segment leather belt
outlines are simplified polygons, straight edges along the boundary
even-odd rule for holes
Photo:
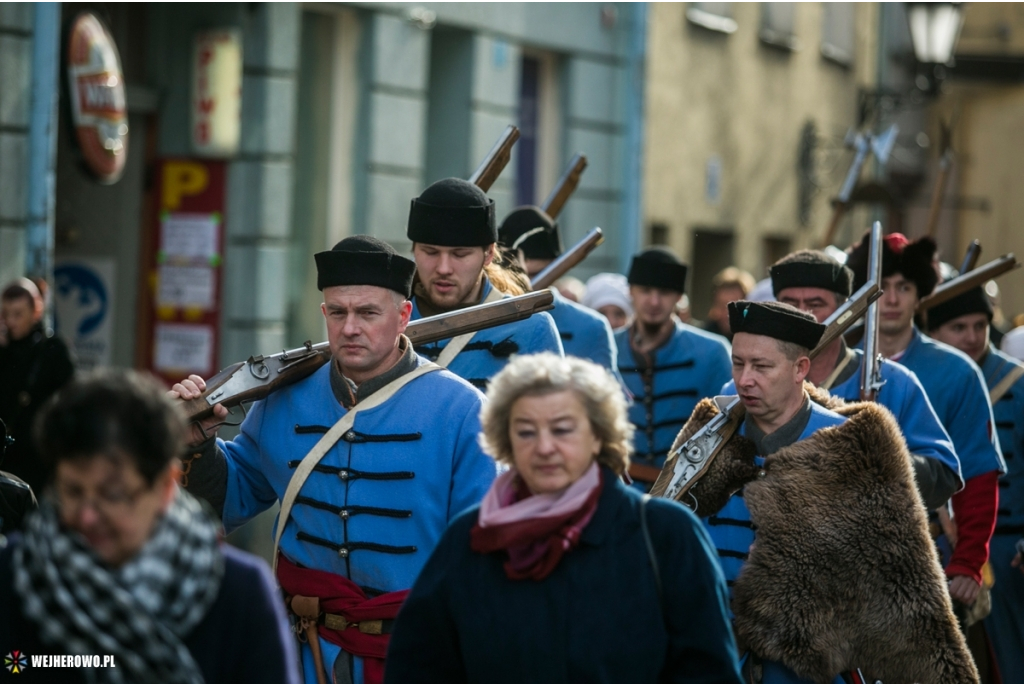
[[[355,621],[349,621],[341,614],[321,613],[320,608],[320,598],[297,595],[287,598],[286,603],[298,619],[295,628],[296,632],[304,635],[312,652],[318,683],[327,684],[326,672],[318,637],[318,625],[323,625],[330,630],[341,631],[351,628],[356,629],[365,634],[376,635],[388,634],[392,632],[393,619],[383,619]]]

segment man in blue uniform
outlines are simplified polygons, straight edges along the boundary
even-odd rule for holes
[[[991,590],[992,610],[985,623],[1003,682],[1024,682],[1024,616],[1020,613],[1024,603],[1024,576],[1011,563],[1016,553],[1015,544],[1024,533],[1024,364],[997,349],[990,341],[989,330],[993,313],[991,304],[983,289],[979,286],[929,310],[927,320],[930,336],[968,355],[982,370],[992,405],[998,437],[1007,470],[998,483],[997,517],[995,530],[990,543],[990,565],[995,581]]]
[[[561,256],[563,249],[557,222],[537,206],[524,206],[516,209],[506,217],[498,231],[500,244],[518,258],[527,274],[532,278]],[[550,313],[558,330],[565,354],[591,360],[617,374],[617,354],[612,335],[612,330],[606,318],[593,310],[569,300],[555,290],[555,307]]]
[[[529,290],[529,281],[522,275],[503,268],[496,246],[498,238],[495,224],[494,203],[475,185],[461,179],[449,178],[434,183],[412,201],[406,236],[412,241],[416,270],[412,316],[413,320],[524,293]],[[511,355],[549,351],[562,354],[563,350],[554,321],[545,311],[525,320],[418,347],[416,351],[484,390],[489,379],[504,367]]]
[[[813,317],[790,306],[777,303],[755,303],[740,301],[729,304],[730,327],[733,333],[731,375],[747,414],[739,433],[755,443],[758,464],[778,450],[809,437],[817,430],[843,424],[843,417],[811,401],[803,386],[811,365],[808,354],[817,344],[825,330]],[[711,538],[717,549],[730,592],[748,556],[755,534],[749,511],[740,492],[731,497],[723,509],[704,521]],[[790,669],[778,662],[764,662],[761,682],[802,682]]]
[[[412,308],[409,299],[415,268],[413,262],[395,253],[388,244],[367,236],[354,236],[315,256],[333,360],[306,379],[279,390],[253,405],[234,441],[201,441],[203,433],[195,427],[193,453],[187,460],[188,489],[208,500],[220,513],[229,532],[279,501],[283,507],[275,527],[278,577],[299,627],[306,632],[302,655],[306,681],[380,682],[391,620],[451,518],[479,501],[495,476],[495,463],[482,452],[477,442],[482,395],[462,379],[416,355],[404,334]],[[194,376],[174,386],[172,393],[184,399],[196,398],[206,386],[203,379]],[[218,404],[216,417],[227,415]],[[218,419],[205,422],[208,430]]]
[[[661,248],[651,248],[633,257],[628,277],[635,315],[632,325],[615,333],[620,375],[635,400],[629,411],[630,420],[636,428],[635,447],[630,473],[647,490],[654,481],[677,434],[701,398],[715,396],[730,376],[729,345],[725,339],[683,323],[674,316],[675,307],[684,293],[687,268],[673,253]]]
[[[945,568],[951,597],[962,605],[956,609],[960,615],[976,600],[982,581],[982,569],[988,557],[989,540],[995,525],[998,476],[1006,470],[995,433],[992,409],[982,373],[967,355],[949,346],[921,335],[914,323],[918,302],[933,291],[939,278],[933,264],[937,249],[935,242],[928,236],[910,243],[904,235],[896,233],[884,237],[882,263],[884,293],[880,301],[878,348],[883,357],[896,361],[916,374],[953,442],[960,464],[964,487],[952,497],[952,505],[959,532],[957,544]],[[866,282],[869,239],[865,239],[851,249],[848,264],[854,272],[856,287]]]
[[[934,509],[945,503],[962,485],[959,476],[959,464],[951,440],[939,420],[924,390],[914,374],[898,364],[885,360],[880,368],[884,384],[877,394],[876,401],[891,411],[899,424],[912,457],[918,489],[927,508]],[[783,258],[769,269],[776,299],[813,315],[820,324],[845,303],[852,293],[853,272],[823,251],[802,249]],[[807,380],[846,401],[860,401],[860,382],[863,353],[860,349],[850,349],[840,335],[812,361]]]

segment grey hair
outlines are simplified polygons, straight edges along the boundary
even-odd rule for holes
[[[488,399],[481,411],[482,433],[479,440],[483,450],[500,463],[512,465],[513,461],[510,433],[510,418],[512,407],[523,396],[538,396],[567,391],[573,392],[583,405],[595,436],[601,441],[601,450],[596,458],[598,463],[609,467],[619,476],[628,468],[634,429],[628,419],[626,402],[621,386],[610,372],[593,362],[573,357],[562,357],[550,352],[515,356],[490,382],[487,394]]]
[[[777,346],[780,352],[790,361],[795,361],[802,356],[809,356],[811,350],[796,343],[776,339]]]

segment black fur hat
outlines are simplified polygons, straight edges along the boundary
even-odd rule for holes
[[[558,231],[557,222],[539,207],[529,205],[515,208],[505,219],[498,230],[499,241],[502,246],[513,251],[522,249],[525,259],[552,260],[561,256],[563,249]]]
[[[331,250],[315,254],[318,275],[317,286],[321,291],[328,287],[344,285],[370,285],[391,289],[409,298],[411,294],[415,267],[415,262],[400,255],[387,243],[371,236],[358,235],[346,238],[335,245]]]
[[[882,272],[884,278],[899,273],[916,285],[918,298],[923,298],[933,291],[939,280],[932,262],[937,252],[937,245],[933,239],[926,236],[912,242],[899,232],[884,236],[882,254]],[[847,264],[854,272],[854,289],[858,289],[866,283],[870,241],[870,232],[867,232],[861,241],[850,248]]]
[[[777,262],[769,269],[775,297],[784,289],[792,287],[808,287],[819,288],[834,292],[848,298],[852,292],[853,272],[825,252],[818,250],[801,250],[788,255]]]
[[[630,285],[648,286],[673,290],[681,293],[685,292],[685,285],[687,273],[687,266],[673,253],[666,248],[656,247],[644,251],[633,257],[627,280]]]
[[[968,314],[979,313],[985,314],[991,323],[993,316],[993,309],[991,303],[982,286],[978,286],[927,310],[927,323],[929,331],[934,331],[949,321]]]
[[[817,345],[826,329],[825,325],[819,324],[813,316],[790,305],[777,302],[751,302],[742,300],[729,303],[728,307],[730,327],[734,335],[738,333],[746,333],[771,337],[786,342],[791,342],[811,350]]]
[[[452,247],[486,246],[497,242],[494,202],[476,185],[459,178],[448,178],[436,182],[423,191],[419,197],[412,200],[406,236],[413,242]]]

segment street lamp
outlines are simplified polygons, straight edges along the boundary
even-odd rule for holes
[[[952,65],[954,49],[961,29],[963,17],[963,2],[910,2],[905,3],[914,51],[919,64]]]

